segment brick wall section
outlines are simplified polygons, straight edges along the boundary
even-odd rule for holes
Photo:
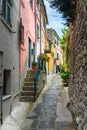
[[[77,0],[77,4],[76,13],[77,11],[76,19],[74,25],[74,33],[72,37],[72,47],[70,53],[71,57],[70,58],[70,77],[69,90],[70,104],[70,108],[69,108],[73,114],[75,121],[77,125],[77,129],[80,130],[87,130],[87,0]]]

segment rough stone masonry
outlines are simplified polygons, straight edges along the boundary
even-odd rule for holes
[[[74,26],[73,32],[74,32],[72,36],[72,46],[70,52],[70,75],[69,90],[70,104],[69,108],[72,113],[77,129],[78,130],[87,130],[87,0],[77,0],[76,11],[76,16]]]

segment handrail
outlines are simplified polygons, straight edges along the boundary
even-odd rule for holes
[[[36,91],[37,91],[38,79],[40,72],[40,57],[38,57],[37,65],[35,73],[34,82],[34,99],[35,101]]]
[[[46,74],[46,61],[41,60],[39,56],[37,62],[37,67],[35,72],[34,83],[34,100],[35,100],[37,88],[38,83],[38,79],[40,72],[40,71],[44,71]]]

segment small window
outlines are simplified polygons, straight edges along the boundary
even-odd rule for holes
[[[39,0],[36,0],[36,4],[38,5],[39,4]]]
[[[46,30],[46,19],[44,17],[43,24],[43,25]]]
[[[48,49],[51,49],[51,43],[49,41],[48,45]]]
[[[24,27],[22,23],[22,18],[20,18],[20,24],[19,35],[19,39],[21,44],[25,43],[24,42]]]
[[[37,39],[39,39],[39,25],[37,23]]]
[[[33,9],[33,0],[30,0],[30,4],[32,9]]]
[[[11,71],[9,70],[4,70],[3,77],[3,96],[9,95],[11,92],[10,93],[11,87]]]
[[[33,61],[35,61],[35,43],[33,43]]]
[[[57,58],[59,61],[59,53],[57,53]]]
[[[0,0],[0,16],[2,13],[2,0]]]
[[[11,25],[11,18],[12,4],[12,0],[3,0],[2,3],[2,16],[3,18],[10,27]]]

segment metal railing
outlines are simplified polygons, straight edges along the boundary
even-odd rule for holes
[[[40,73],[40,57],[38,57],[37,63],[37,67],[35,72],[34,83],[34,100],[35,100],[37,88],[39,75]]]
[[[45,61],[41,59],[40,58],[39,56],[37,62],[37,67],[35,72],[34,83],[34,101],[36,97],[37,88],[39,80],[39,75],[41,70],[42,71],[46,73],[46,61]]]

